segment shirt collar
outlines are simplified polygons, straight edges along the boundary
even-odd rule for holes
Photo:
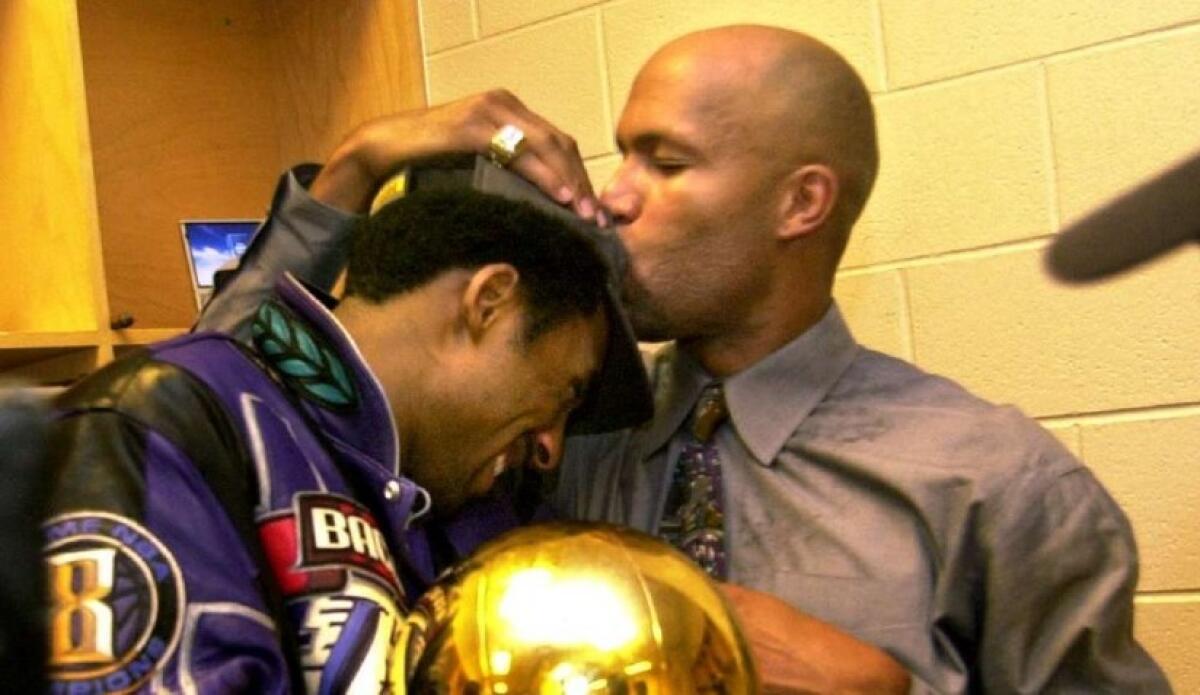
[[[803,333],[756,364],[724,380],[725,397],[732,424],[748,449],[761,464],[770,465],[796,429],[824,398],[853,360],[859,349],[836,304],[832,304],[823,318]],[[645,432],[646,454],[660,449],[682,426],[704,387],[715,380],[695,361],[672,344],[660,352],[653,367],[656,416]]]
[[[275,297],[264,302],[254,319],[253,332],[256,350],[278,376],[296,394],[305,412],[319,424],[323,435],[343,453],[358,461],[396,475],[400,472],[398,433],[389,403],[381,385],[368,367],[351,337],[331,313],[337,302],[315,288],[307,287],[289,273],[277,281]]]
[[[694,359],[680,351],[674,342],[662,348],[655,356],[649,370],[654,389],[655,415],[644,427],[643,452],[648,455],[664,446],[674,434],[682,426],[704,387],[714,380]]]

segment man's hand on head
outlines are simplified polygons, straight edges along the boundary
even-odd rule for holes
[[[524,147],[507,166],[533,182],[548,195],[588,219],[596,219],[599,207],[575,140],[526,107],[516,96],[505,90],[492,90],[433,107],[403,112],[370,121],[358,127],[336,148],[310,190],[314,198],[328,205],[350,212],[365,212],[376,189],[406,161],[442,154],[459,153],[487,154],[491,139],[502,126],[514,125],[524,133]]]
[[[762,693],[766,695],[789,695],[803,693],[907,693],[911,682],[908,672],[887,653],[836,628],[801,612],[774,596],[733,584],[721,584],[722,589],[741,625],[757,667]]]

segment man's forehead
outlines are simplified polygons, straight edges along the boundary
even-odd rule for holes
[[[743,137],[752,117],[741,107],[741,97],[716,88],[705,90],[693,85],[674,84],[658,89],[651,85],[632,91],[618,123],[616,136],[619,145],[628,149],[648,150],[660,145],[698,152],[709,149],[723,141]]]
[[[624,146],[632,146],[637,138],[653,138],[672,144],[709,144],[726,136],[741,137],[741,132],[753,119],[754,90],[748,88],[752,81],[738,60],[720,60],[715,56],[702,52],[675,51],[657,54],[643,68],[634,83],[618,124],[617,138]]]
[[[590,339],[588,343],[590,349],[587,351],[589,355],[589,371],[597,371],[603,362],[608,341],[608,337],[610,329],[608,316],[602,307],[587,319],[587,323]]]
[[[681,89],[692,89],[701,93],[717,90],[744,90],[769,73],[778,65],[783,54],[783,45],[777,39],[765,40],[752,32],[744,37],[738,31],[716,31],[690,35],[667,44],[649,58],[635,77],[635,88],[638,81],[655,82],[658,88],[673,85]]]
[[[584,392],[595,377],[601,370],[606,354],[609,327],[606,312],[601,309],[581,323],[581,344],[574,352],[570,378],[580,394]]]
[[[640,70],[633,83],[628,103],[632,105],[636,101],[651,100],[669,103],[700,101],[706,96],[715,92],[720,93],[730,88],[730,79],[736,71],[727,61],[713,61],[711,56],[698,53],[678,52],[656,54]]]
[[[609,328],[606,313],[602,307],[590,315],[578,315],[565,320],[554,326],[538,337],[536,341],[560,352],[563,366],[577,367],[584,371],[598,368],[603,359]]]

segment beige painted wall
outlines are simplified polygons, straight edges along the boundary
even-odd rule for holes
[[[1090,207],[1200,146],[1200,0],[1055,0],[613,0],[421,0],[429,102],[438,103],[488,87],[505,86],[577,137],[596,183],[602,184],[617,165],[611,134],[635,71],[656,46],[688,30],[734,22],[772,23],[806,31],[836,47],[858,68],[876,98],[884,162],[877,190],[848,250],[836,293],[861,341],[959,380],[992,400],[1015,403],[1053,430],[1093,467],[1126,509],[1135,526],[1143,561],[1136,632],[1166,668],[1179,693],[1200,691],[1200,475],[1191,472],[1200,448],[1200,249],[1188,248],[1126,277],[1085,289],[1058,287],[1040,269],[1040,254],[1055,230]]]

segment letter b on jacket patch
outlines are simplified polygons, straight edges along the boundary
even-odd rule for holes
[[[49,623],[51,636],[48,676],[58,691],[100,693],[125,693],[145,684],[173,653],[180,632],[184,590],[178,565],[164,545],[148,531],[130,519],[101,512],[69,513],[52,518],[43,525],[46,542],[44,551],[50,603]]]

